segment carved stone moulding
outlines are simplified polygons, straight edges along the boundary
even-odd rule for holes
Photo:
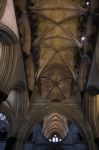
[[[10,29],[6,26],[2,24],[0,24],[0,67],[1,65],[0,70],[0,90],[7,94],[8,94],[11,89],[13,86],[15,78],[18,62],[18,57],[19,59],[18,54],[19,56],[18,50],[19,46],[17,37],[16,36],[11,29]]]
[[[91,96],[87,93],[86,94],[84,104],[85,107],[86,117],[88,120],[93,130],[94,135],[95,137],[99,137],[99,95]]]

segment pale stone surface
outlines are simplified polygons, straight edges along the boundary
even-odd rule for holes
[[[12,31],[18,36],[16,37],[20,37],[18,35],[18,32],[16,20],[14,9],[14,5],[12,0],[7,0],[7,5],[3,16],[1,20],[1,23],[7,26],[12,29]]]
[[[2,50],[2,44],[0,42],[0,58],[1,60]]]

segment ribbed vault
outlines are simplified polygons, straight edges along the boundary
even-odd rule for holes
[[[67,98],[75,95],[76,94],[78,89],[77,88],[77,83],[75,73],[74,75],[71,69],[68,65],[64,65],[53,63],[55,64],[48,65],[45,67],[41,73],[38,78],[38,82],[42,83],[41,84],[40,88],[42,96],[47,99],[49,99],[49,101],[65,101],[66,99]],[[72,88],[71,86],[72,84]]]
[[[47,102],[61,102],[63,101],[69,103],[78,103],[80,102],[80,98],[76,98],[75,101],[73,97],[75,97],[79,93],[77,85],[77,76],[75,68],[76,60],[75,62],[75,57],[78,51],[74,49],[77,48],[79,49],[82,48],[83,44],[78,35],[78,21],[77,17],[86,13],[87,9],[83,8],[81,5],[81,1],[77,0],[74,2],[70,0],[56,0],[53,2],[52,0],[48,1],[46,0],[42,1],[40,0],[36,0],[38,1],[34,1],[34,7],[30,6],[30,8],[31,12],[35,14],[37,18],[38,27],[37,30],[37,35],[33,42],[34,50],[39,49],[39,57],[38,61],[39,63],[37,76],[36,77],[38,90],[43,97],[43,98],[47,100]],[[51,137],[55,133],[59,135],[62,139],[67,135],[68,131],[68,123],[67,119],[60,115],[56,113],[52,112],[52,116],[51,120],[50,117],[45,117],[44,120],[43,132],[45,136],[47,139]],[[64,121],[65,123],[62,122]]]
[[[24,142],[25,139],[29,134],[32,128],[33,124],[43,119],[43,127],[42,131],[45,137],[48,139],[54,134],[58,135],[62,139],[67,136],[68,130],[68,118],[75,122],[80,129],[82,134],[85,138],[87,142],[89,149],[94,149],[93,141],[92,138],[91,131],[87,122],[84,118],[83,110],[81,106],[81,101],[80,90],[78,87],[78,78],[77,63],[76,59],[77,55],[83,47],[84,42],[81,39],[82,34],[80,33],[78,28],[79,26],[79,17],[87,14],[88,10],[82,6],[81,0],[75,0],[75,2],[68,0],[49,0],[51,1],[45,0],[35,0],[27,3],[28,5],[29,19],[32,33],[31,44],[32,49],[33,65],[30,60],[28,67],[31,69],[29,70],[34,69],[34,75],[32,71],[27,75],[28,83],[29,90],[31,89],[29,85],[30,82],[33,83],[33,89],[32,96],[30,96],[30,109],[29,116],[25,120],[20,131],[20,135],[18,135],[18,139],[20,139],[17,144],[17,149],[20,144],[20,150],[22,147],[20,140]],[[25,52],[24,50],[24,46],[21,47],[25,53],[25,58],[25,62],[29,59],[31,59],[29,53],[29,49]],[[23,35],[23,39],[25,34],[25,30],[22,32],[21,28],[19,29]],[[35,82],[34,84],[32,80],[34,78]],[[24,15],[26,20],[26,12]],[[30,23],[34,20],[34,24]],[[89,141],[89,137],[90,137],[92,141]],[[28,37],[30,35],[28,32]],[[31,79],[28,77],[32,77]]]
[[[55,134],[56,135],[60,138],[62,139],[67,136],[67,135],[69,131],[68,125],[68,121],[65,117],[60,115],[56,113],[53,114],[44,118],[43,128],[42,131],[45,137],[48,139],[52,138]]]
[[[95,129],[95,136],[99,137],[98,136],[98,130],[99,111],[98,107],[99,103],[98,100],[98,96],[92,97],[85,95],[87,81],[88,79],[88,75],[93,55],[93,51],[91,48],[95,49],[92,44],[96,41],[92,40],[88,40],[88,39],[94,32],[94,28],[91,33],[91,31],[93,25],[92,21],[90,24],[91,17],[89,17],[89,8],[95,10],[93,9],[98,3],[97,1],[94,6],[90,6],[90,2],[87,6],[86,1],[78,0],[21,0],[14,0],[19,29],[20,39],[22,49],[22,53],[21,55],[19,40],[12,29],[0,23],[0,89],[1,93],[9,95],[8,97],[3,99],[5,100],[0,107],[0,111],[6,115],[10,125],[10,129],[8,137],[17,137],[17,142],[15,146],[16,150],[24,150],[24,144],[31,131],[34,124],[42,120],[43,119],[42,132],[47,139],[51,138],[55,135],[62,139],[67,136],[69,131],[68,122],[69,119],[74,122],[79,129],[87,146],[87,149],[91,150],[95,150],[94,141],[91,126]],[[8,0],[0,0],[0,20],[4,12]],[[84,96],[86,96],[84,102],[86,111],[84,112],[83,106],[83,102]],[[87,40],[85,36],[87,31]],[[95,56],[93,62],[95,65]],[[98,58],[97,56],[97,64],[98,66]],[[92,4],[95,2],[92,0]],[[24,60],[24,66],[22,65]],[[92,25],[90,28],[89,24]],[[98,56],[98,52],[97,50],[97,55]],[[92,115],[92,111],[94,112]],[[98,45],[97,46],[98,51]]]

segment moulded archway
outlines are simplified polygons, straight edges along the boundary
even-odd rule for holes
[[[45,106],[46,107],[39,106],[38,109],[36,105],[35,107],[34,105],[33,110],[30,115],[32,117],[27,118],[24,122],[24,123],[19,132],[17,146],[16,144],[16,149],[18,148],[19,150],[23,150],[24,146],[24,144],[23,144],[26,139],[30,133],[32,129],[34,123],[38,122],[43,119],[46,115],[49,115],[53,113],[57,113],[66,117],[67,118],[68,118],[74,122],[80,130],[80,133],[81,131],[83,138],[84,136],[85,143],[87,144],[88,150],[94,150],[95,148],[95,147],[94,143],[93,138],[90,127],[88,123],[84,118],[83,114],[81,113],[79,109],[77,109],[78,106],[75,107],[71,109],[71,106],[68,106],[67,110],[66,107],[64,107],[61,103],[61,106],[57,104],[51,104],[53,105]],[[34,113],[34,117],[33,115]]]
[[[16,75],[16,71],[18,66],[19,52],[19,42],[17,37],[13,31],[8,27],[2,24],[0,24],[0,56],[1,54],[0,58],[0,62],[1,66],[0,71],[0,90],[6,94],[8,94],[13,86],[14,86],[15,79]]]

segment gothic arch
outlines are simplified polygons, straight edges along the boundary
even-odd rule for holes
[[[27,91],[27,90],[22,87],[21,88],[19,84],[19,87],[14,87],[17,89],[13,89],[8,96],[9,97],[5,100],[7,101],[4,101],[0,107],[0,111],[4,113],[6,116],[9,122],[9,125],[10,129],[8,135],[9,137],[14,136],[16,136],[17,132],[17,129],[18,131],[20,125],[23,123],[26,116],[28,112],[29,102]]]
[[[7,94],[8,94],[11,89],[13,86],[15,81],[15,77],[18,63],[19,55],[20,55],[18,50],[19,48],[19,43],[18,39],[13,31],[6,26],[2,24],[0,24],[0,65],[1,63],[0,72],[0,90]]]
[[[29,116],[32,116],[30,117],[25,120],[18,136],[18,140],[17,144],[16,149],[18,148],[19,150],[23,150],[24,145],[23,144],[22,142],[26,140],[26,139],[30,133],[32,129],[33,124],[35,124],[35,123],[40,121],[41,120],[47,115],[49,115],[55,112],[56,113],[61,114],[59,115],[63,115],[67,118],[71,119],[77,126],[80,130],[85,140],[86,145],[87,143],[88,149],[89,150],[93,150],[95,149],[94,144],[94,143],[90,127],[89,127],[88,123],[84,118],[83,114],[80,112],[79,108],[76,108],[79,106],[73,107],[71,112],[71,107],[72,106],[68,106],[66,110],[66,107],[63,107],[64,103],[63,106],[61,103],[61,106],[57,104],[51,104],[53,105],[45,106],[45,108],[43,107],[41,107],[39,106],[37,111],[37,106],[35,107],[34,105],[33,110],[33,112],[32,110]],[[34,117],[32,117],[33,115],[34,113]]]

